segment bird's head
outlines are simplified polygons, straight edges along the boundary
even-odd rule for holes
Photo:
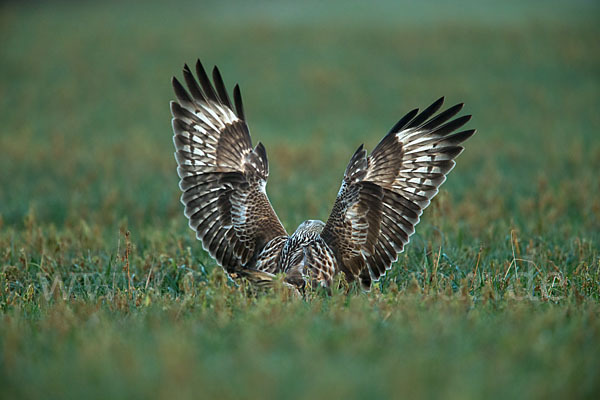
[[[317,220],[306,220],[299,225],[295,233],[301,233],[299,232],[308,233],[320,234],[324,228],[325,224],[323,221]]]

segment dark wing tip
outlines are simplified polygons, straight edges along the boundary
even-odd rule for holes
[[[418,127],[424,123],[440,109],[444,102],[445,99],[443,95],[442,97],[435,101],[412,120],[409,125],[406,126],[406,128],[411,128]]]
[[[175,114],[178,113],[181,108],[179,104],[175,101],[171,100],[169,104],[171,112],[171,113],[175,118]]]
[[[446,113],[454,115],[461,111],[463,109],[464,105],[464,103],[462,102],[451,107],[443,113]]]
[[[457,113],[462,110],[463,106],[464,108],[464,103],[461,102],[461,103],[456,104],[445,111],[443,112],[446,113]]]
[[[246,120],[244,112],[243,104],[240,89],[238,84],[236,84],[233,91],[234,100],[235,106],[237,117],[245,121]]]
[[[406,114],[392,127],[388,133],[389,134],[393,133],[397,133],[402,130],[405,126],[407,126],[410,121],[418,114],[419,110],[417,107]]]
[[[189,68],[187,64],[184,65],[183,73],[184,79],[193,98],[200,102],[205,102],[206,100],[203,94],[201,89]]]
[[[441,108],[445,100],[445,96],[441,96],[441,97],[432,103],[426,110],[432,110],[432,114],[434,113]]]
[[[456,133],[443,139],[443,142],[455,145],[457,145],[465,141],[471,137],[476,133],[476,129],[469,129],[471,130],[467,130]]]
[[[435,109],[436,111],[440,109],[444,103],[445,101],[445,96],[441,96],[441,97],[431,104],[428,108]]]
[[[215,86],[221,103],[225,105],[231,109],[231,103],[225,87],[224,80],[223,82],[222,76],[217,66],[214,66],[213,71],[212,69],[213,81]]]
[[[192,101],[188,93],[176,77],[172,77],[172,85],[176,96],[179,101],[183,103],[192,103]]]
[[[419,127],[425,130],[433,130],[437,128],[444,123],[453,117],[464,107],[464,103],[460,103],[455,105],[440,113],[428,120],[423,122]]]
[[[433,129],[432,132],[441,137],[445,136],[453,132],[467,123],[471,119],[472,115],[466,115],[459,117]]]
[[[200,60],[201,59],[197,59],[196,66],[196,73],[206,96],[209,99],[216,102],[219,102],[219,100],[211,82]]]

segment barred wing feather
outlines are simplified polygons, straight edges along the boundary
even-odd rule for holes
[[[361,145],[350,160],[336,201],[321,236],[336,254],[340,267],[350,280],[359,279],[364,288],[369,289],[373,280],[378,280],[389,269],[413,234],[422,214],[455,164],[454,160],[464,149],[459,145],[474,134],[476,130],[469,130],[453,133],[470,119],[469,115],[452,119],[464,106],[459,104],[435,115],[445,100],[441,98],[420,113],[416,110],[411,111],[396,124],[369,155]]]
[[[212,83],[199,60],[196,65],[197,80],[186,64],[183,73],[187,89],[174,77],[173,86],[178,101],[171,102],[172,122],[180,186],[183,193],[181,198],[189,224],[206,249],[228,273],[233,273],[253,266],[259,253],[268,242],[279,236],[288,236],[267,198],[265,189],[269,171],[266,151],[261,143],[253,148],[244,113],[239,87],[235,86],[233,93],[233,106],[219,71],[215,66]]]

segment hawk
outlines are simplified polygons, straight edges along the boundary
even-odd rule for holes
[[[284,274],[284,281],[301,291],[319,286],[329,288],[335,275],[342,272],[348,282],[358,281],[366,291],[389,270],[409,241],[422,214],[455,164],[455,159],[463,150],[461,144],[476,132],[472,129],[455,132],[470,120],[470,115],[455,117],[464,106],[458,104],[438,113],[444,101],[443,96],[421,112],[417,109],[410,111],[396,123],[369,155],[362,145],[355,151],[347,167],[336,199],[327,221],[306,220],[290,236],[272,207],[266,192],[269,168],[266,150],[261,142],[253,147],[238,85],[234,86],[232,102],[217,66],[212,70],[212,83],[199,59],[196,64],[196,78],[186,64],[182,71],[187,90],[174,76],[172,82],[177,101],[171,101],[173,137],[185,215],[204,248],[232,278],[244,277],[258,285],[268,285],[276,274]]]

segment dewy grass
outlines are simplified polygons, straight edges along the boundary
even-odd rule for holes
[[[484,12],[474,1],[458,13],[452,8],[378,3],[368,9],[329,5],[302,12],[291,6],[266,6],[250,11],[245,5],[149,4],[142,11],[136,5],[86,4],[3,4],[0,9],[3,44],[0,54],[0,375],[1,394],[7,398],[198,398],[375,398],[379,397],[508,398],[593,398],[600,390],[600,193],[599,90],[600,53],[595,52],[598,6],[589,2],[555,3],[541,10],[537,2],[504,3]],[[479,133],[472,138],[393,269],[367,294],[341,283],[329,296],[318,291],[300,299],[282,285],[264,293],[230,281],[196,241],[181,212],[169,122],[170,76],[199,55],[207,64],[218,63],[228,86],[240,82],[254,139],[265,143],[270,162],[269,197],[288,230],[307,218],[327,218],[350,154],[362,142],[370,150],[403,113],[445,94],[449,102],[464,101]]]

